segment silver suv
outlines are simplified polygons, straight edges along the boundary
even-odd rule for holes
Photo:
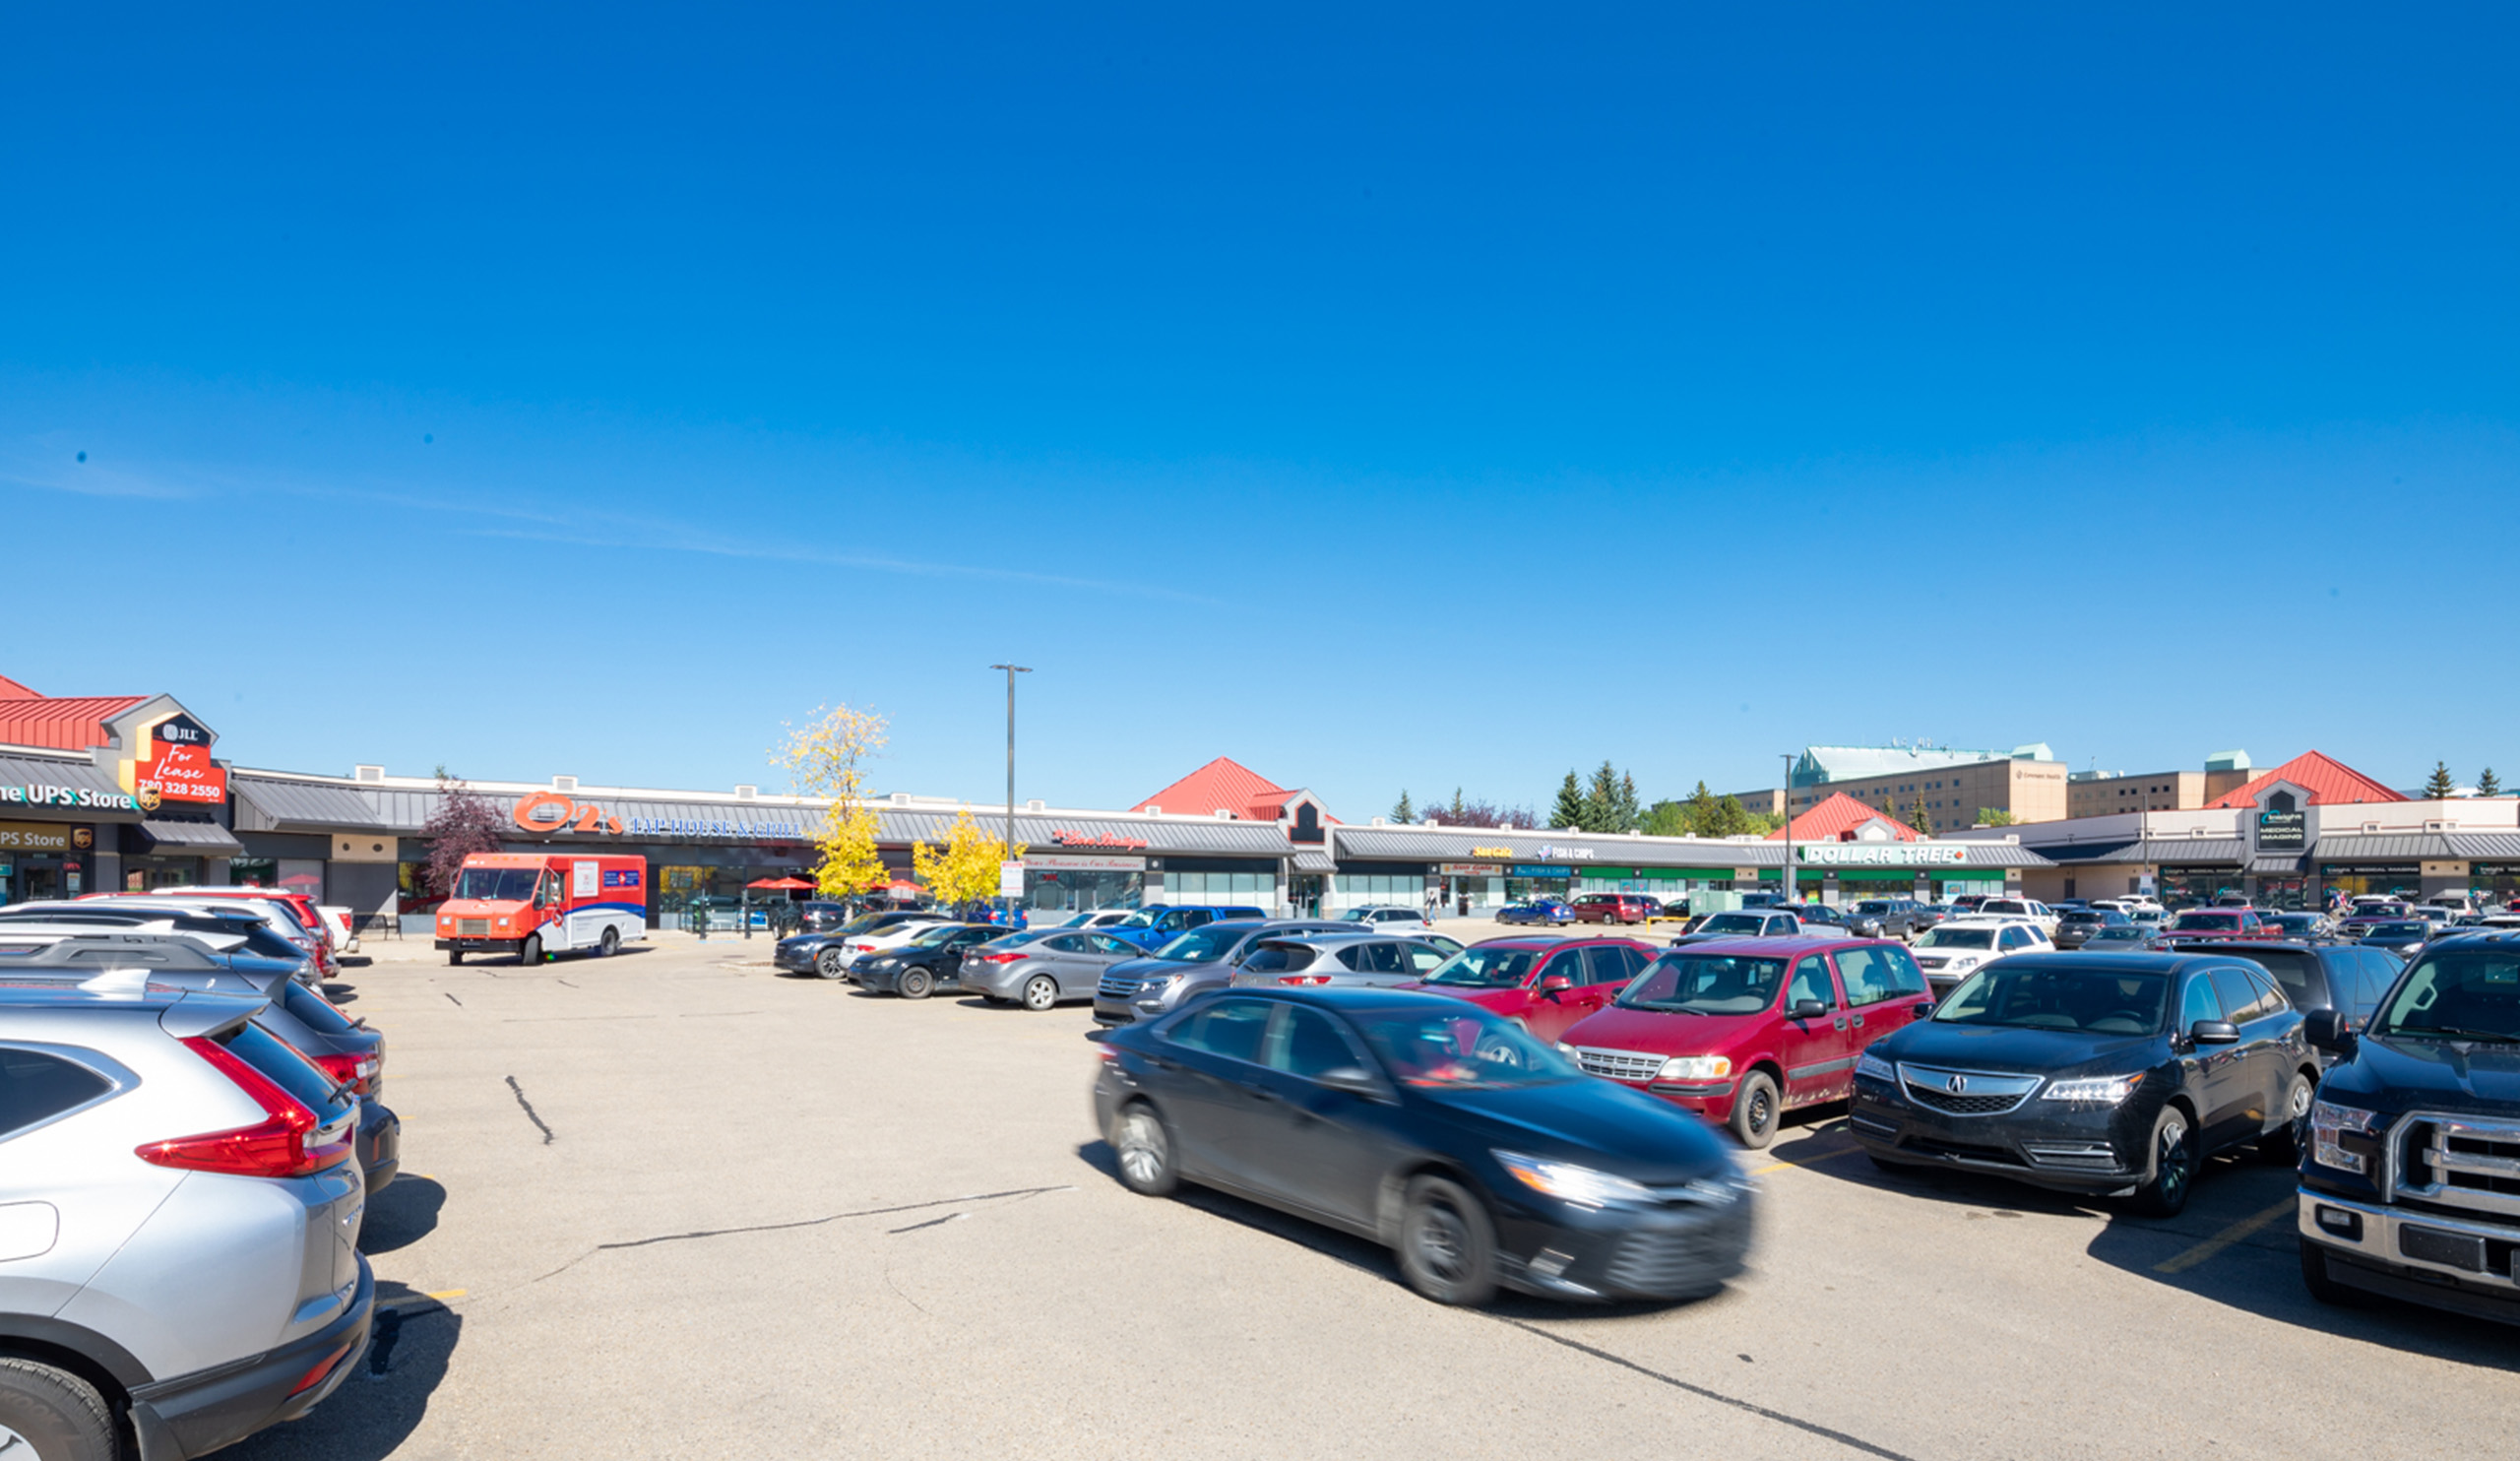
[[[42,1461],[110,1461],[119,1454],[118,1418],[127,1418],[144,1458],[198,1456],[313,1408],[354,1368],[368,1335],[375,1284],[356,1246],[364,1205],[362,1175],[352,1150],[356,1098],[252,1020],[263,1001],[150,986],[146,970],[110,970],[80,981],[20,972],[0,991],[0,1454],[21,1446]]]

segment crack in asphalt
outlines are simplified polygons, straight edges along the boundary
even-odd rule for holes
[[[452,992],[446,991],[440,991],[452,1002],[460,1008],[462,1007],[462,1001],[455,996]]]
[[[888,1231],[888,1236],[903,1234],[939,1226],[969,1217],[967,1212],[955,1212],[944,1217],[914,1224]]]
[[[817,1227],[845,1220],[912,1212],[969,1203],[1004,1200],[1025,1200],[1049,1193],[1077,1190],[1072,1183],[975,1194],[832,1214],[810,1219],[672,1234],[597,1244],[554,1269],[528,1282],[527,1287],[554,1277],[598,1252],[642,1247],[663,1243],[758,1233],[789,1231]],[[924,1222],[899,1232],[936,1225]]]
[[[1826,1438],[1853,1449],[1890,1461],[1915,1461],[1912,1457],[1828,1427],[1671,1376],[1612,1353],[1548,1331],[1529,1322],[1500,1315],[1488,1315],[1500,1322],[1579,1353],[1653,1379],[1675,1389]]]
[[[535,1126],[542,1132],[542,1145],[549,1146],[555,1139],[555,1133],[539,1116],[526,1096],[516,1078],[511,1074],[505,1078],[520,1107]]]

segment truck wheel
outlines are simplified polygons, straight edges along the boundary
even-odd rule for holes
[[[460,965],[464,962],[465,951],[461,949],[449,950],[447,962],[451,965]]]
[[[37,1461],[114,1461],[120,1446],[113,1418],[94,1386],[67,1371],[24,1360],[0,1359],[0,1453],[26,1445]]]
[[[519,963],[527,966],[537,965],[542,961],[543,949],[541,940],[538,934],[529,935],[520,948]]]
[[[620,944],[620,936],[617,928],[606,927],[601,936],[598,948],[598,956],[608,958],[617,954]]]
[[[916,967],[904,970],[897,983],[897,991],[901,997],[909,999],[924,999],[930,994],[933,985],[932,977],[928,971]]]

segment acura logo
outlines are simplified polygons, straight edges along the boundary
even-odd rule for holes
[[[1963,1094],[1967,1090],[1968,1082],[1964,1075],[1955,1074],[1948,1076],[1944,1084],[1947,1092],[1953,1095]]]

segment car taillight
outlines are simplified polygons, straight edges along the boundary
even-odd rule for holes
[[[349,1352],[350,1344],[346,1343],[326,1356],[307,1371],[288,1393],[291,1397],[300,1394],[316,1385],[328,1375],[336,1365]]]
[[[363,1097],[373,1093],[373,1081],[381,1066],[381,1059],[375,1054],[349,1054],[308,1055],[311,1062],[338,1083],[348,1086],[352,1094]]]
[[[1330,981],[1330,975],[1298,975],[1280,976],[1278,983],[1284,985],[1327,985]]]
[[[1001,953],[983,954],[974,956],[977,962],[1000,964],[1012,962],[1023,956],[1017,952],[999,952]]]
[[[142,1160],[169,1168],[253,1176],[282,1177],[308,1175],[349,1159],[352,1141],[346,1130],[336,1140],[310,1146],[307,1139],[322,1125],[314,1112],[280,1089],[270,1079],[209,1037],[192,1037],[181,1042],[252,1098],[267,1113],[265,1119],[252,1125],[148,1143],[134,1150]]]

